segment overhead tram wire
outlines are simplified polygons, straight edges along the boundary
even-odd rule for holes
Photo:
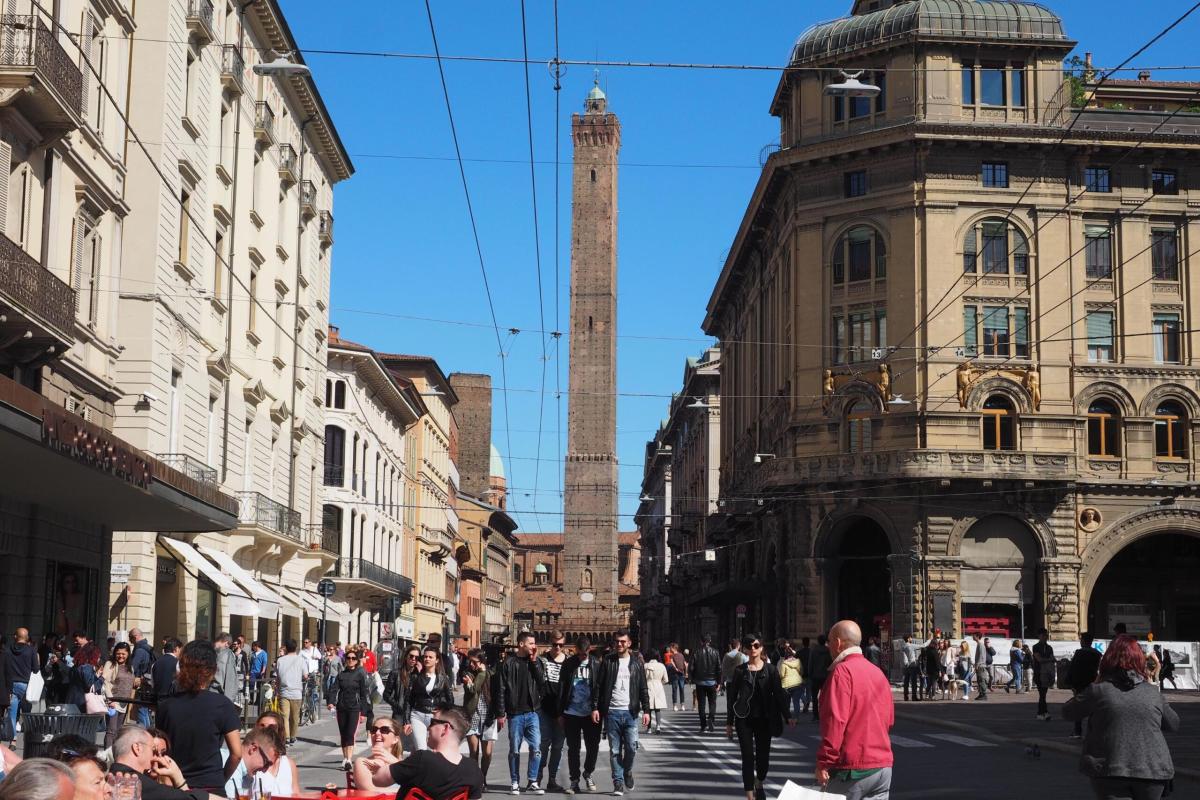
[[[555,142],[554,176],[554,330],[553,335],[555,354],[556,448],[556,453],[560,455],[564,454],[562,436],[561,345],[562,336],[560,318],[561,289],[560,280],[561,243],[560,238],[561,214],[560,186],[561,148],[561,78],[563,73],[560,65],[558,0],[553,0],[554,48],[555,53],[552,65],[554,100],[554,120]]]
[[[527,132],[529,151],[529,170],[531,190],[531,202],[539,319],[542,330],[545,330],[545,309],[540,244],[540,228],[539,224],[532,113],[531,85],[529,72],[526,9],[525,0],[520,0],[522,46],[526,61],[523,68],[526,109]],[[544,332],[540,335],[541,349],[540,391],[538,399],[538,432],[536,438],[536,452],[541,455],[544,420],[546,376],[548,365],[547,338]],[[540,461],[534,467],[534,489],[536,494],[540,476]]]
[[[502,395],[505,417],[506,448],[511,454],[511,422],[508,399],[506,356],[498,324],[483,253],[458,137],[443,63],[440,57],[440,52],[430,0],[425,0],[425,7],[442,90],[467,209],[484,288],[500,358]],[[514,503],[513,516],[517,516],[518,512]]]
[[[1057,141],[1050,148],[1051,153],[1061,146],[1099,90],[1117,70],[1124,68],[1132,61],[1159,41],[1184,21],[1200,7],[1200,2],[1196,2],[1189,9],[1159,32],[1113,69],[1104,73],[1081,105],[1076,111],[1070,122]],[[1042,181],[1045,172],[1049,153],[1044,153],[1041,157],[1042,165],[1037,176],[1030,181],[1017,199],[1011,205],[1004,217],[1006,227],[1017,209],[1034,186]],[[912,330],[899,341],[901,345],[914,336],[946,308],[951,304],[938,308],[954,288],[955,284],[951,284],[947,291],[935,304],[933,309],[938,309],[937,313],[927,312],[917,323]],[[951,303],[961,297],[972,287],[968,286]],[[972,286],[977,284],[981,277],[977,277]],[[1074,201],[1069,201],[1063,211]]]

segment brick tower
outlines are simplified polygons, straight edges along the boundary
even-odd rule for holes
[[[565,469],[563,583],[561,628],[570,634],[604,634],[627,623],[618,612],[618,574],[616,418],[616,310],[617,158],[620,142],[620,122],[607,108],[607,98],[596,83],[587,95],[584,113],[572,115],[572,135],[574,148],[570,309],[568,439]]]

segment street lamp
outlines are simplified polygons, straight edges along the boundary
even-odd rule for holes
[[[865,83],[858,80],[863,73],[861,70],[854,73],[848,73],[841,69],[842,82],[824,86],[824,93],[828,95],[846,97],[877,97],[881,92],[881,87]]]
[[[304,77],[311,77],[311,70],[307,65],[289,60],[286,54],[279,53],[272,61],[256,64],[252,68],[253,73],[260,76],[270,76],[289,77],[293,76]]]
[[[753,463],[760,464],[767,460],[771,460],[776,458],[775,454],[771,453],[756,453],[754,456]]]

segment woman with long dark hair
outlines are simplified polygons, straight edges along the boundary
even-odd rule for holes
[[[103,686],[103,681],[100,675],[99,666],[101,652],[93,642],[88,642],[79,648],[75,655],[74,662],[70,671],[67,703],[76,705],[82,714],[88,714],[86,696],[90,693],[101,693]]]
[[[167,734],[172,745],[175,760],[189,785],[218,795],[223,793],[223,786],[236,770],[241,760],[241,721],[236,707],[224,694],[210,690],[217,670],[216,650],[211,642],[203,640],[188,642],[181,652],[172,696],[159,698],[156,714],[158,726]],[[222,744],[228,749],[229,757],[222,763],[221,752]]]
[[[436,710],[453,707],[453,687],[449,677],[442,667],[442,657],[440,651],[428,645],[422,652],[422,668],[418,673],[410,678],[404,733],[413,737],[414,750],[427,750],[427,737],[433,714]]]
[[[365,670],[360,668],[360,657],[358,651],[348,650],[345,655],[345,665],[325,695],[329,711],[335,712],[340,735],[340,743],[343,755],[343,769],[348,772],[352,769],[352,757],[360,716],[366,713],[371,707],[370,691]]]
[[[1120,634],[1109,646],[1101,659],[1096,681],[1063,705],[1063,716],[1070,721],[1088,720],[1080,766],[1081,771],[1090,778],[1095,796],[1101,800],[1128,798],[1135,800],[1159,800],[1170,785],[1174,774],[1173,763],[1163,731],[1177,731],[1179,719],[1159,690],[1150,683],[1145,654],[1134,637]]]
[[[766,796],[763,784],[769,771],[771,738],[782,735],[784,721],[793,724],[788,707],[788,700],[776,668],[765,658],[761,636],[743,636],[742,646],[749,659],[735,669],[733,678],[727,686],[727,734],[732,740],[735,730],[740,747],[743,784],[747,800],[765,800]]]
[[[382,699],[391,706],[393,720],[403,720],[406,714],[408,689],[411,678],[418,670],[421,648],[417,645],[410,645],[405,651],[400,661],[387,677]]]
[[[103,692],[109,711],[104,742],[105,748],[110,748],[126,718],[128,707],[125,703],[117,702],[114,698],[127,699],[132,697],[136,680],[130,667],[130,646],[123,641],[114,645],[109,661],[102,668]]]

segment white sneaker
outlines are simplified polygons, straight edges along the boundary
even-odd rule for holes
[[[520,795],[520,786],[518,782],[512,782],[510,789],[510,795]]]
[[[544,790],[540,786],[538,782],[534,781],[528,784],[526,791],[529,794],[540,795],[544,794]]]

